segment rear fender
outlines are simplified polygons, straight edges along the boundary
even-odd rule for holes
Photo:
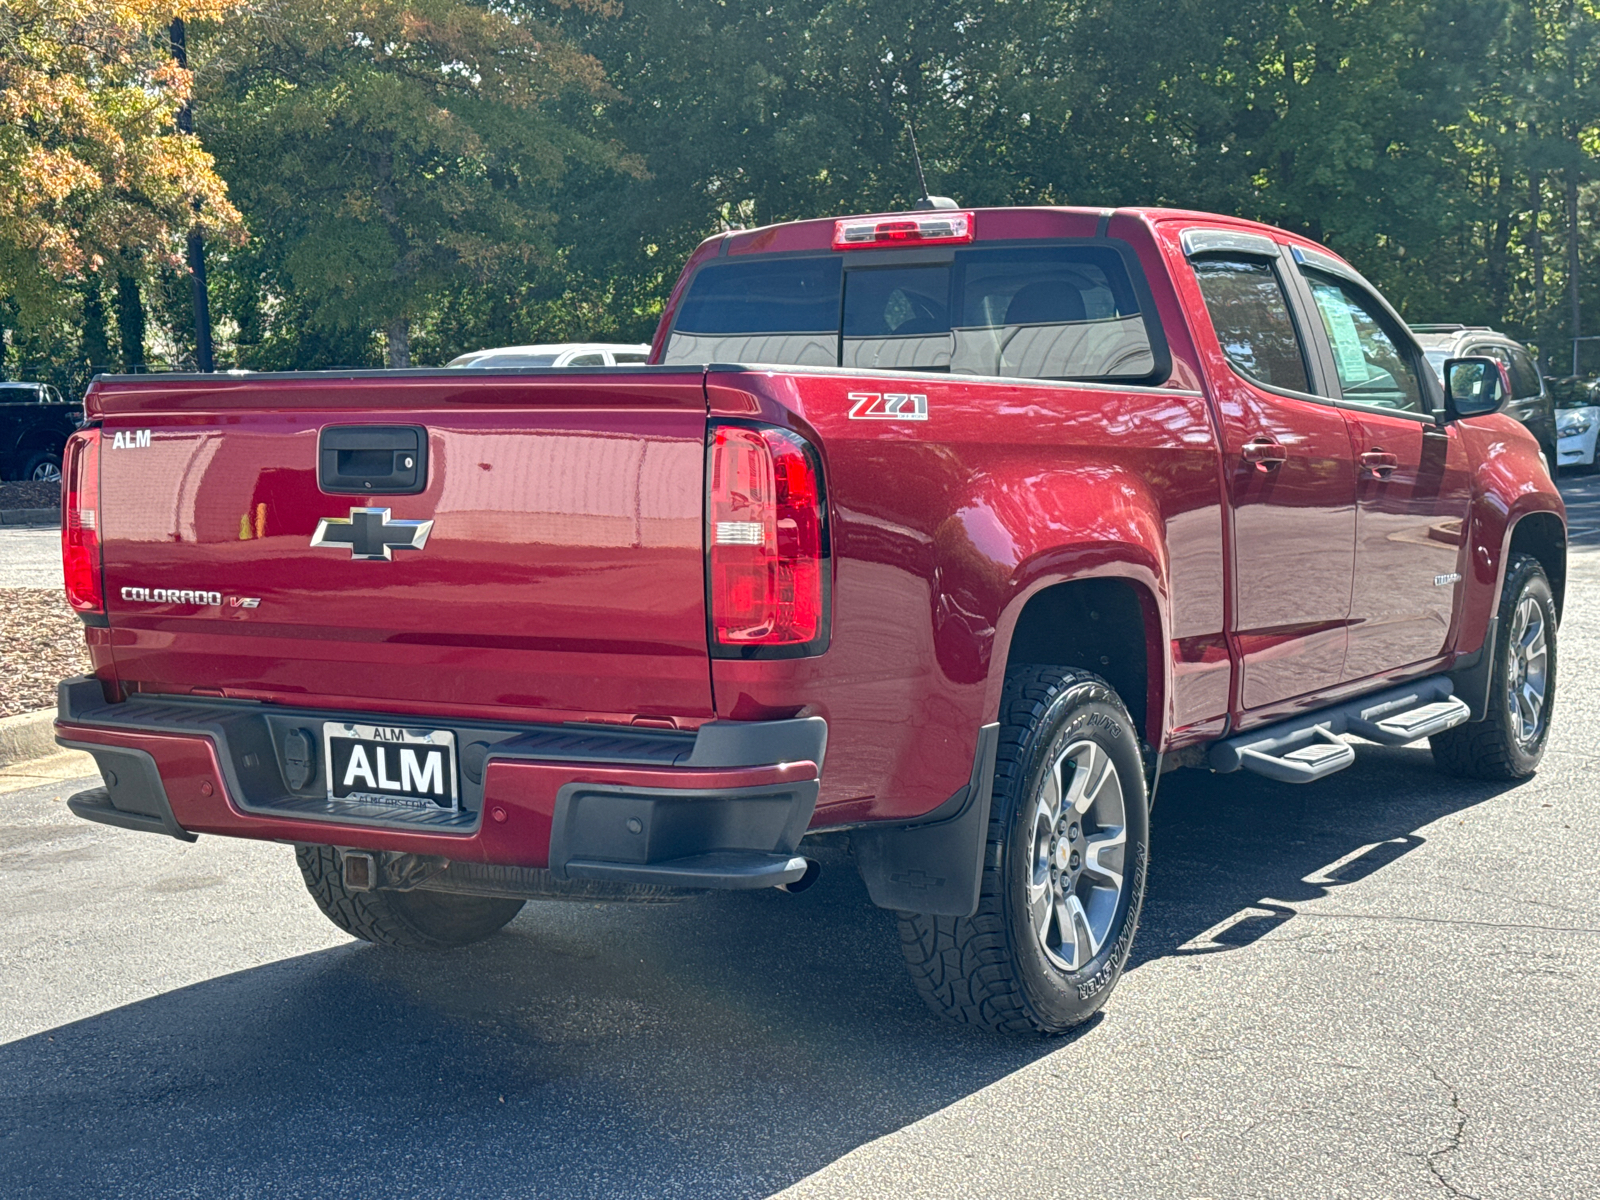
[[[1049,587],[1097,578],[1125,581],[1138,596],[1145,635],[1146,695],[1122,697],[1148,741],[1159,746],[1167,730],[1166,698],[1170,693],[1170,591],[1165,528],[1157,503],[1142,479],[1129,470],[1099,466],[1092,470],[1067,470],[1029,478],[1025,504],[1016,503],[1014,490],[962,509],[954,517],[969,543],[986,548],[991,566],[1010,568],[993,586],[994,652],[990,657],[985,700],[986,721],[996,718],[1019,619],[1031,600]],[[970,582],[977,573],[969,572],[957,578]]]

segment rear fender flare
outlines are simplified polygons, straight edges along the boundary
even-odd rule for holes
[[[983,722],[996,719],[1016,626],[1029,601],[1048,587],[1089,579],[1117,579],[1129,583],[1140,597],[1145,627],[1148,683],[1143,723],[1152,742],[1164,732],[1165,699],[1170,693],[1170,595],[1165,523],[1143,480],[1126,470],[1065,471],[1028,479],[1025,493],[1009,487],[999,496],[977,496],[945,523],[936,539],[943,583],[951,545],[964,542],[981,551],[982,573],[967,572],[963,578],[970,589],[976,582],[988,596],[959,595],[942,585],[937,602],[962,607],[981,607],[995,613],[985,679]],[[961,522],[961,537],[948,534],[945,527]],[[1137,710],[1141,698],[1126,697],[1124,701]]]

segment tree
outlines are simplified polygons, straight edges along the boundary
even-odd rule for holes
[[[166,30],[173,17],[215,18],[236,0],[9,0],[0,9],[0,286],[13,293],[37,290],[41,273],[58,280],[93,273],[119,252],[133,247],[179,262],[178,243],[197,221],[222,232],[237,229],[239,218],[210,159],[196,138],[179,133],[175,120],[190,91],[192,77],[171,63]]]
[[[215,151],[258,240],[245,264],[267,295],[293,296],[292,308],[323,329],[384,329],[389,366],[409,366],[411,333],[444,296],[490,280],[514,282],[559,258],[555,205],[564,180],[577,167],[603,173],[638,169],[591,119],[593,107],[607,92],[599,65],[548,25],[484,4],[453,0],[265,0],[226,23],[202,45],[212,73],[197,103],[197,126]]]

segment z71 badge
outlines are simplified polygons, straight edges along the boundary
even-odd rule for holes
[[[928,397],[922,394],[867,393],[851,392],[846,397],[854,403],[848,415],[850,419],[868,419],[922,421],[928,420]]]

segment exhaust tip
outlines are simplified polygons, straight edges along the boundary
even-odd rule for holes
[[[790,894],[798,894],[810,888],[820,876],[821,870],[821,864],[816,860],[807,858],[805,871],[800,878],[790,883],[778,885],[780,889]]]

